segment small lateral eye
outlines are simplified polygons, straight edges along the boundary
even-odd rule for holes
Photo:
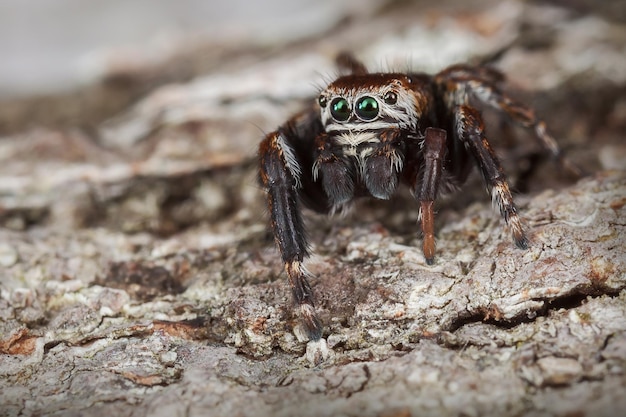
[[[386,104],[395,104],[397,101],[397,94],[391,90],[384,95],[383,100],[384,100]]]
[[[334,119],[338,121],[345,121],[349,119],[351,112],[349,104],[347,100],[343,98],[339,97],[334,99],[331,103],[331,114]]]
[[[318,104],[319,102],[320,107],[325,108],[327,104],[327,98],[325,96],[321,95],[320,95],[318,99]]]
[[[369,96],[365,96],[360,98],[356,104],[356,113],[361,119],[366,120],[371,120],[375,119],[378,115],[379,111],[379,105],[376,99]]]

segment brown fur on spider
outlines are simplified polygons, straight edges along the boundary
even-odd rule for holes
[[[322,336],[322,325],[315,311],[312,291],[308,281],[309,276],[302,263],[309,254],[301,211],[302,205],[323,213],[339,211],[357,197],[370,196],[380,199],[389,199],[401,181],[407,184],[419,204],[424,256],[427,264],[433,264],[435,253],[434,222],[434,203],[440,190],[456,188],[465,182],[473,165],[477,165],[496,205],[518,248],[528,248],[528,239],[517,211],[503,170],[485,135],[481,113],[469,104],[471,97],[504,113],[517,123],[532,130],[542,147],[576,175],[581,173],[563,155],[554,139],[547,132],[545,123],[536,117],[533,110],[513,100],[495,86],[504,77],[498,72],[487,67],[462,65],[451,66],[433,76],[420,73],[369,73],[363,65],[350,55],[342,53],[337,59],[339,66],[351,72],[328,84],[310,108],[294,116],[275,131],[267,135],[260,145],[260,181],[266,191],[272,230],[287,272],[298,312],[310,339],[317,340]]]

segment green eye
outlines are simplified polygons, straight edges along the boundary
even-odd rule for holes
[[[371,120],[375,119],[378,115],[379,111],[379,106],[377,101],[373,97],[365,96],[360,98],[356,104],[356,112],[358,117],[364,120]]]
[[[331,103],[331,114],[334,119],[338,121],[346,121],[350,116],[351,112],[349,104],[347,100],[343,98],[335,98]]]
[[[321,95],[318,99],[319,106],[323,108],[326,107],[327,103],[327,100],[325,96]]]

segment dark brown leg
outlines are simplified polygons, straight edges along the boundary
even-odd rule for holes
[[[421,187],[418,196],[420,204],[420,213],[421,225],[423,233],[423,251],[427,264],[432,265],[434,261],[435,250],[436,248],[434,234],[434,203],[436,199],[441,180],[442,166],[446,151],[446,134],[445,130],[434,128],[426,128],[423,150],[424,160],[424,168],[422,172]]]
[[[294,157],[294,150],[289,143],[287,133],[280,130],[269,134],[262,142],[259,151],[261,161],[260,180],[267,191],[268,205],[271,217],[271,226],[287,272],[294,299],[297,305],[299,314],[309,336],[313,340],[320,339],[322,332],[322,325],[314,309],[313,294],[307,278],[308,274],[302,264],[303,260],[308,254],[304,225],[300,214],[299,201],[296,187],[300,180],[301,169]]]
[[[545,122],[539,119],[535,114],[534,110],[525,105],[514,100],[494,87],[478,80],[469,80],[464,83],[469,86],[471,90],[480,100],[498,110],[504,111],[513,121],[526,128],[532,129],[541,146],[546,150],[572,175],[579,177],[583,176],[583,171],[564,156],[562,151],[555,140],[548,132]]]
[[[512,197],[505,175],[499,162],[484,134],[484,128],[482,119],[478,111],[468,106],[457,106],[455,114],[458,138],[466,145],[478,164],[486,184],[491,193],[493,203],[498,206],[506,224],[510,227],[515,244],[520,248],[524,249],[528,248],[528,241]]]

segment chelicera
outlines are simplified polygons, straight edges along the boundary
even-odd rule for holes
[[[324,214],[344,210],[355,198],[368,196],[388,200],[401,182],[407,184],[419,205],[419,220],[423,236],[423,253],[427,264],[433,264],[435,257],[434,204],[440,191],[453,191],[465,182],[473,166],[477,165],[494,202],[500,212],[516,246],[526,250],[529,242],[502,168],[486,137],[481,113],[470,102],[476,100],[503,113],[516,123],[532,130],[540,145],[567,169],[579,176],[578,169],[564,158],[556,142],[548,133],[545,125],[529,107],[515,101],[497,87],[503,79],[502,74],[488,67],[463,65],[451,66],[433,76],[421,73],[369,73],[364,66],[350,55],[344,53],[338,57],[338,65],[349,73],[330,83],[308,109],[294,116],[276,130],[266,136],[260,145],[260,181],[266,191],[272,230],[283,260],[299,315],[310,339],[317,340],[322,336],[322,325],[315,311],[313,294],[309,282],[309,274],[302,264],[309,254],[301,210],[302,205]]]

